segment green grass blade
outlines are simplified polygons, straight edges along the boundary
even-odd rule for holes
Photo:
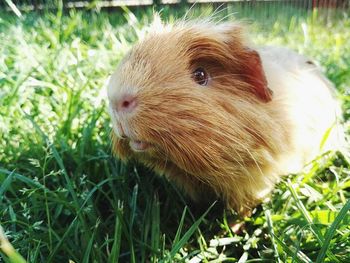
[[[310,259],[304,254],[300,251],[296,251],[294,252],[285,244],[275,235],[274,236],[274,237],[278,244],[282,247],[284,252],[290,257],[295,259],[298,263],[313,263],[311,259]]]
[[[137,183],[134,187],[131,200],[130,209],[131,207],[130,224],[130,231],[131,233],[134,223],[134,221],[136,216],[137,202],[138,191],[138,187]]]
[[[287,181],[288,188],[290,191],[298,207],[305,219],[308,223],[310,227],[310,229],[318,241],[321,247],[322,245],[323,247],[324,239],[324,238],[321,232],[318,228],[314,223],[313,220],[298,196],[289,179]],[[327,254],[333,262],[339,262],[339,261],[334,255],[331,251],[326,251]]]
[[[1,202],[1,198],[6,191],[10,184],[11,184],[13,176],[13,172],[11,172],[2,183],[0,187],[0,200]]]
[[[151,237],[152,257],[152,262],[157,262],[158,252],[159,252],[160,240],[160,210],[159,203],[157,195],[155,195],[153,200],[151,209],[152,213],[151,232]]]
[[[84,254],[83,258],[82,263],[89,263],[90,255],[92,248],[95,237],[95,230],[92,235],[93,236],[91,236],[85,251],[84,250]]]
[[[21,17],[22,15],[18,8],[17,7],[11,0],[5,0],[5,1],[13,12],[17,15],[15,16]]]
[[[323,245],[320,250],[320,251],[316,260],[316,263],[320,263],[325,261],[324,260],[326,253],[328,249],[333,236],[338,227],[341,222],[346,216],[348,212],[350,209],[350,198],[340,211],[338,215],[330,227],[327,231],[325,235],[325,239]]]
[[[50,141],[47,135],[43,132],[39,126],[33,119],[30,115],[26,114],[26,118],[31,121],[31,122],[34,127],[39,133],[50,149],[56,161],[63,173],[63,175],[66,181],[66,186],[74,201],[74,203],[76,210],[79,210],[80,205],[73,186],[72,181],[69,176],[65,167],[63,160],[57,150],[55,146]]]
[[[320,143],[320,147],[318,147],[322,150],[327,141],[328,137],[329,139],[330,134],[332,131],[336,126],[336,124],[333,125],[327,129]]]
[[[215,201],[197,221],[194,222],[194,223],[189,229],[176,244],[174,244],[170,252],[170,259],[173,259],[178,252],[186,243],[197,229],[200,224],[211,209],[215,204]]]
[[[26,263],[26,260],[18,253],[7,239],[5,235],[1,226],[0,227],[0,250],[4,252],[9,259],[10,263]]]
[[[30,185],[35,188],[35,187],[40,189],[44,189],[52,193],[52,192],[43,185],[38,182],[20,174],[16,173],[13,171],[9,171],[5,169],[0,168],[0,173],[6,174],[8,175],[12,174],[13,178],[18,180],[29,185]]]
[[[118,214],[123,214],[123,207],[122,203],[118,202],[118,206],[117,208],[118,210],[116,214],[117,214],[115,221],[114,235],[113,240],[114,238],[113,245],[111,251],[111,253],[108,260],[109,263],[117,263],[119,260],[120,250],[121,244],[122,224]]]
[[[271,214],[270,210],[266,209],[265,211],[265,215],[267,223],[271,238],[271,240],[273,247],[274,251],[275,259],[278,263],[281,262],[282,262],[280,258],[276,244],[274,238],[275,235],[274,234],[273,223],[271,218]]]
[[[134,221],[136,216],[137,202],[138,190],[138,186],[137,183],[134,187],[132,194],[131,200],[130,207],[131,212],[129,222],[129,234],[132,235],[133,231]],[[132,238],[129,239],[130,249],[130,259],[132,263],[135,263],[136,261],[135,251],[134,246],[134,239]]]
[[[52,262],[53,258],[58,250],[62,245],[65,240],[68,236],[70,232],[73,228],[75,226],[76,222],[85,206],[94,193],[102,186],[107,183],[113,180],[115,180],[115,178],[109,178],[102,181],[93,188],[90,191],[85,198],[85,199],[83,203],[77,213],[75,217],[71,222],[69,226],[62,237],[56,245],[49,256],[47,260],[47,262]]]
[[[310,225],[313,224],[313,221],[311,217],[306,209],[304,205],[301,201],[292,185],[290,180],[288,178],[287,183],[288,188],[292,195],[295,202],[296,202],[297,206],[306,220]],[[320,238],[318,234],[315,235]]]
[[[187,211],[187,207],[186,205],[183,211],[179,225],[174,239],[173,242],[173,244],[175,244],[179,242],[180,237],[182,230],[185,219],[185,216]]]

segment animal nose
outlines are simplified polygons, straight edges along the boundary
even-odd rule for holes
[[[123,95],[117,102],[116,108],[117,112],[122,113],[129,113],[133,111],[137,105],[137,102],[135,96],[131,95]]]

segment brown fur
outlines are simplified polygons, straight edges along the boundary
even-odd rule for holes
[[[297,146],[293,140],[294,123],[290,122],[288,108],[284,106],[284,101],[275,98],[268,84],[258,52],[248,47],[244,38],[241,27],[236,24],[217,25],[210,23],[180,23],[172,28],[165,27],[158,32],[154,32],[133,47],[120,64],[110,82],[109,95],[112,118],[126,126],[129,138],[147,142],[152,147],[142,152],[135,152],[130,148],[128,139],[121,139],[113,132],[114,151],[123,160],[137,160],[173,181],[195,200],[201,200],[210,190],[224,200],[229,208],[233,208],[244,215],[260,201],[262,197],[258,193],[270,190],[281,174],[290,172],[280,164],[287,155],[296,152]],[[113,111],[113,107],[124,93],[132,94],[138,101],[137,107],[131,114],[118,114]],[[193,81],[191,74],[198,67],[204,67],[210,75],[208,86],[201,86]]]

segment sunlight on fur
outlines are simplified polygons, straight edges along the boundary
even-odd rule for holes
[[[123,160],[136,160],[172,181],[195,201],[213,200],[218,197],[225,201],[228,208],[232,208],[242,215],[249,215],[250,211],[265,198],[282,175],[299,171],[303,165],[321,153],[320,144],[327,129],[334,126],[322,151],[337,149],[343,144],[342,128],[336,124],[340,112],[338,104],[334,97],[332,85],[309,59],[285,48],[275,47],[256,47],[247,41],[244,28],[238,23],[216,23],[204,20],[200,21],[181,21],[174,25],[163,25],[158,21],[152,25],[143,39],[133,47],[120,63],[117,70],[111,77],[108,87],[109,109],[113,125],[112,138],[116,155]]]

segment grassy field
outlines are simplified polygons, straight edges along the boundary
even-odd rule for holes
[[[123,55],[142,33],[144,28],[151,20],[153,9],[129,11],[119,12],[72,11],[68,12],[56,11],[24,14],[22,18],[0,11],[0,222],[10,242],[28,262],[67,262],[71,260],[77,263],[98,262],[224,262],[350,262],[350,166],[344,154],[331,152],[310,163],[302,173],[286,177],[276,188],[270,201],[257,208],[251,218],[239,219],[233,211],[224,211],[219,201],[211,207],[199,207],[193,204],[172,185],[143,168],[134,164],[124,165],[112,157],[109,136],[111,126],[106,110],[105,81]],[[254,9],[243,9],[239,6],[231,6],[217,14],[218,18],[233,19],[226,14],[235,12],[237,17],[246,17],[252,24],[252,39],[258,43],[288,46],[317,60],[329,78],[336,84],[343,105],[345,121],[350,119],[350,24],[349,11],[333,12],[327,16],[318,12],[308,13],[281,6],[272,13],[267,5]],[[164,19],[170,21],[183,16],[187,9],[164,8],[161,15]],[[11,262],[9,251],[0,238],[3,249],[0,253],[0,262]],[[206,14],[212,13],[213,9],[207,8]],[[194,8],[194,16],[201,11]],[[345,129],[350,130],[348,121]]]

